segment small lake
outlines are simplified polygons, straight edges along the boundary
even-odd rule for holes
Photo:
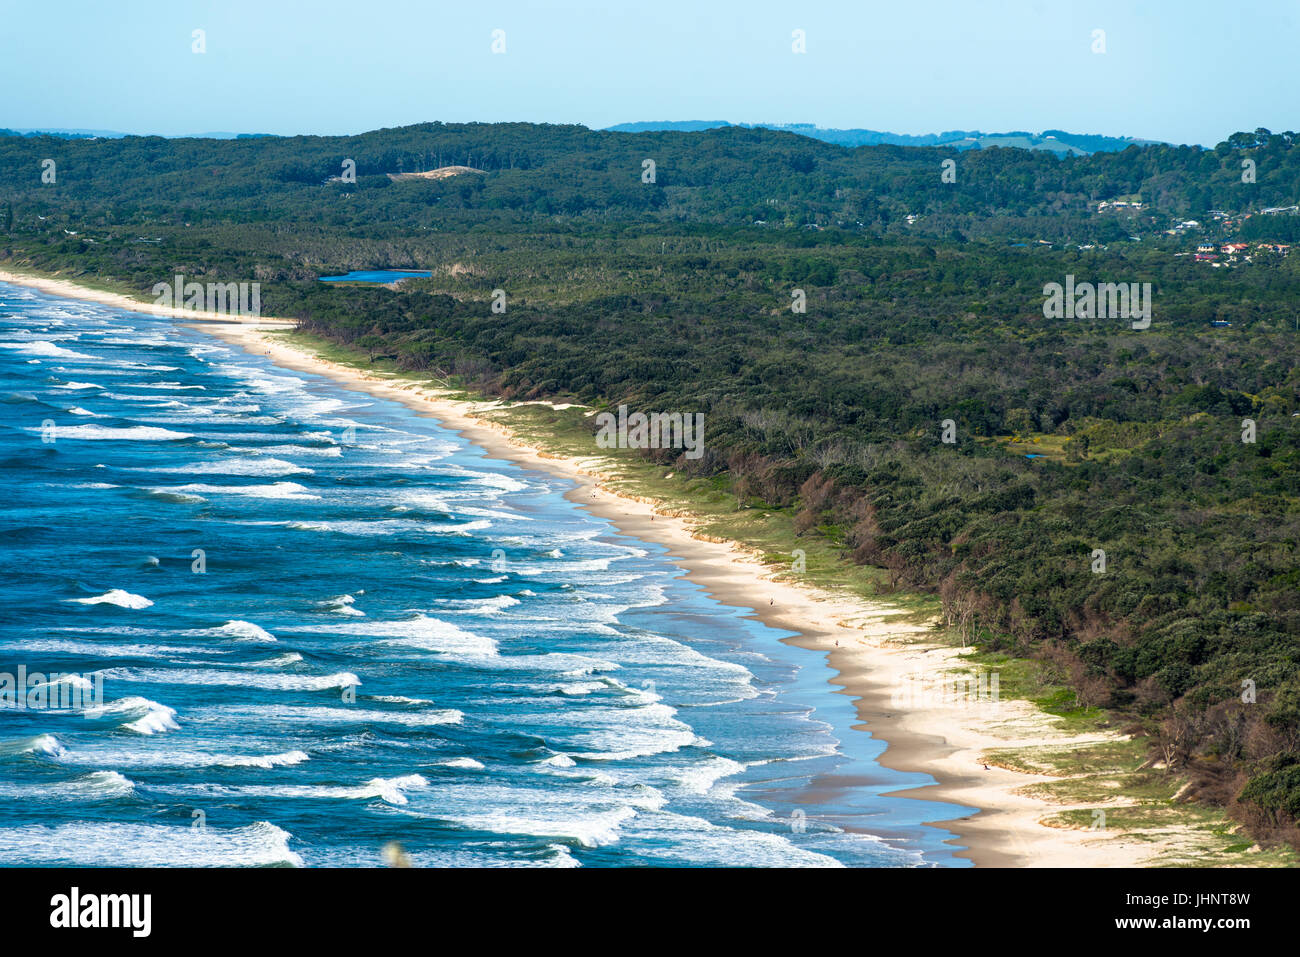
[[[382,284],[389,284],[415,278],[428,278],[433,274],[428,271],[379,270],[353,271],[345,275],[321,277],[321,281],[330,282],[352,282]]]

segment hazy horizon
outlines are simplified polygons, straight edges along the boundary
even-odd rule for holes
[[[793,8],[773,2],[701,7],[676,0],[646,8],[610,9],[582,0],[565,0],[546,9],[506,2],[487,9],[440,8],[399,0],[376,15],[339,0],[315,5],[310,16],[240,0],[221,5],[140,0],[120,10],[74,2],[58,25],[58,44],[30,43],[50,29],[45,12],[5,0],[7,30],[0,42],[0,75],[11,95],[0,126],[17,129],[90,129],[171,136],[219,132],[288,135],[345,135],[430,121],[578,123],[597,130],[625,122],[725,119],[734,123],[791,124],[921,135],[958,129],[994,132],[1053,129],[1211,146],[1238,130],[1295,128],[1286,72],[1300,13],[1294,4],[1268,3],[1234,15],[1207,0],[1151,3],[1139,9],[1111,0],[1050,4],[1043,0],[1013,0],[993,11],[944,0],[926,9],[867,9],[839,3]]]
[[[110,137],[127,136],[160,136],[173,139],[196,138],[227,138],[259,136],[291,137],[296,136],[355,136],[381,131],[385,126],[339,133],[278,133],[261,130],[199,130],[176,133],[162,133],[150,130],[125,130],[101,128],[40,126],[34,127],[14,127],[0,122],[0,128],[23,134],[48,134]],[[684,118],[626,120],[600,127],[591,127],[586,124],[575,124],[595,131],[636,132],[616,129],[620,126],[639,124],[663,125],[691,123],[703,123],[736,126],[786,128],[808,126],[823,130],[864,130],[902,136],[938,135],[966,128],[954,128],[917,131],[885,130],[869,127],[826,127],[794,121],[782,124],[759,120],[710,119]],[[1126,137],[1154,142],[1162,142],[1138,133],[1103,133],[1093,130],[1073,130],[1057,126],[1049,128],[1084,136],[1101,135]],[[978,130],[985,134],[1000,134],[1014,132],[1029,132],[1039,136],[1045,130],[1022,127]],[[483,121],[504,124],[519,123],[548,124],[545,120],[507,120]],[[1194,144],[1172,144],[1177,145],[1198,145],[1209,148],[1224,140],[1236,130],[1231,130],[1213,142]],[[442,122],[451,124],[476,121],[447,121],[432,119],[417,121],[403,126]],[[710,124],[709,129],[719,128]],[[699,132],[703,129],[686,132]]]

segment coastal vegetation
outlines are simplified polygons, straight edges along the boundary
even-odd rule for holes
[[[1297,237],[1300,148],[1294,133],[1238,133],[1212,150],[1155,145],[1065,159],[1044,151],[835,146],[776,131],[733,127],[699,132],[598,133],[580,127],[428,124],[346,138],[60,140],[0,137],[0,263],[129,290],[140,297],[178,273],[199,281],[262,283],[262,309],[383,368],[434,376],[507,400],[568,399],[588,406],[706,414],[705,455],[647,449],[644,462],[668,495],[687,493],[746,523],[776,561],[802,548],[812,568],[862,567],[854,587],[871,594],[928,591],[946,628],[984,655],[1029,658],[1053,675],[1051,708],[1082,722],[1103,711],[1133,730],[1136,752],[1105,759],[1146,775],[1157,765],[1189,782],[1181,796],[1220,806],[1261,839],[1300,843],[1300,510],[1299,256],[1268,248],[1210,263],[1189,255],[1200,242],[1285,244]],[[1043,287],[1070,277],[1096,282],[1151,283],[1155,300],[1149,329],[1115,318],[1045,319]],[[323,284],[317,277],[375,268],[430,270],[396,288]],[[544,427],[590,442],[588,417],[532,405]],[[458,166],[475,172],[414,179],[400,175]],[[1099,202],[1135,195],[1142,205],[1101,211]],[[345,159],[356,161],[356,183],[339,180]],[[43,159],[55,160],[57,180],[42,183]],[[1163,784],[1134,781],[1168,804]]]

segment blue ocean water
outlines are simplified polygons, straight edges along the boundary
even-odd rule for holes
[[[663,557],[663,548],[628,538],[563,497],[571,483],[497,460],[408,408],[276,366],[172,321],[0,284],[0,564],[4,569],[0,673],[72,674],[62,684],[103,685],[103,699],[62,708],[0,708],[0,862],[9,865],[379,865],[384,844],[398,840],[417,866],[787,865],[958,866],[943,830],[921,824],[959,810],[888,794],[930,779],[883,769],[873,761],[884,745],[857,729],[849,699],[830,690],[824,656],[783,644],[779,633],[712,599]]]
[[[344,275],[321,277],[321,281],[332,282],[356,282],[380,284],[387,284],[413,278],[429,278],[433,273],[426,271],[392,270],[367,270],[357,271],[353,270]]]

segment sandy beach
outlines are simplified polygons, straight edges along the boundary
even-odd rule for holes
[[[230,324],[252,324],[268,327],[292,326],[295,322],[267,317],[251,317],[157,305],[116,293],[95,289],[62,279],[10,273],[0,269],[0,281],[27,286],[52,295],[125,308],[158,316],[186,319],[191,321]]]
[[[327,376],[349,387],[401,402],[435,419],[496,457],[573,480],[571,499],[629,535],[666,546],[672,559],[720,602],[750,610],[766,624],[795,633],[790,642],[824,653],[836,673],[835,690],[853,698],[862,729],[889,743],[880,763],[894,769],[929,773],[937,784],[900,793],[979,809],[973,815],[954,820],[935,819],[969,849],[962,854],[980,866],[1138,867],[1161,848],[1124,832],[1046,826],[1040,821],[1076,806],[1050,802],[1024,791],[1030,785],[1059,779],[984,763],[985,752],[1030,745],[1070,746],[1119,738],[1095,733],[1073,737],[1056,729],[1056,720],[1023,701],[909,700],[919,676],[935,677],[962,666],[960,650],[926,641],[927,627],[904,623],[902,609],[773,577],[773,571],[746,548],[697,536],[690,517],[660,511],[656,503],[618,495],[605,488],[602,457],[562,458],[528,446],[485,417],[498,403],[460,401],[437,389],[374,375],[322,359],[264,335],[264,330],[286,326],[279,320],[232,322],[225,317],[170,310],[62,280],[0,273],[0,281],[27,285],[55,295],[202,322],[202,330],[253,353],[266,355],[283,367]]]

